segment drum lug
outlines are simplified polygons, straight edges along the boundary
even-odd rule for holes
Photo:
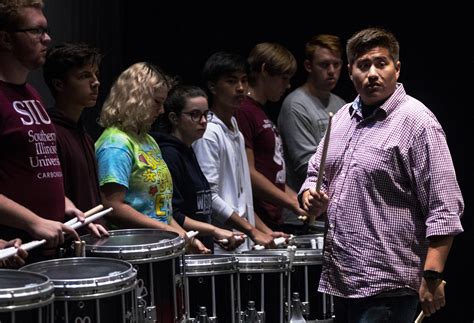
[[[306,322],[306,321],[303,316],[303,302],[300,301],[298,292],[294,292],[292,295],[291,306],[291,316],[289,322],[290,323],[301,323]]]
[[[310,303],[308,302],[301,302],[301,310],[303,315],[306,316],[310,314]]]
[[[156,312],[156,307],[154,306],[150,306],[146,307],[142,305],[144,304],[139,304],[138,306],[138,310],[139,322],[149,323],[153,323],[157,321]]]
[[[261,311],[257,311],[255,307],[255,302],[253,301],[249,301],[248,304],[247,308],[242,314],[242,318],[241,323],[261,323],[265,322],[265,313]]]

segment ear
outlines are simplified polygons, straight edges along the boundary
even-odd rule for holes
[[[176,126],[178,123],[178,117],[175,112],[171,112],[168,114],[168,118],[170,122],[173,126]]]
[[[304,66],[305,70],[309,73],[313,72],[312,71],[311,61],[307,59],[305,59],[304,62]]]
[[[351,80],[352,82],[353,78],[352,75],[351,64],[348,64],[347,67],[349,75],[349,77]]]
[[[395,68],[397,72],[396,73],[397,81],[400,75],[401,62],[399,61],[398,60],[395,64]]]
[[[216,94],[215,87],[215,83],[211,81],[208,81],[207,84],[207,86],[210,92],[214,95]]]
[[[52,84],[54,88],[57,92],[62,92],[64,88],[64,82],[58,79],[52,79]]]
[[[13,46],[12,38],[10,34],[6,31],[0,31],[0,48],[6,49],[8,50],[12,50]]]

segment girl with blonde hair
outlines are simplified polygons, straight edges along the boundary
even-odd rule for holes
[[[149,63],[141,62],[131,66],[120,75],[112,87],[103,107],[100,118],[100,124],[106,129],[95,144],[99,175],[99,183],[104,204],[114,208],[114,213],[109,220],[118,227],[131,228],[153,228],[174,231],[186,238],[185,232],[172,217],[172,200],[173,190],[171,174],[163,158],[159,147],[155,141],[148,133],[151,126],[156,119],[164,110],[163,105],[169,91],[173,85],[173,80],[162,72],[159,68]],[[193,251],[204,253],[209,251],[198,239],[191,239]]]

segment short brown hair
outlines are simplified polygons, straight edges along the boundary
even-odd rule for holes
[[[22,9],[24,8],[31,7],[41,9],[43,8],[43,0],[0,0],[0,31],[8,31],[17,28],[19,21]]]
[[[399,45],[397,40],[391,32],[380,28],[372,27],[360,31],[354,34],[348,41],[346,49],[348,61],[350,65],[360,56],[375,47],[382,47],[388,49],[390,56],[395,63],[399,60]]]
[[[309,60],[313,59],[314,52],[317,46],[326,48],[340,55],[342,52],[342,48],[339,37],[334,35],[326,34],[320,34],[314,36],[306,43],[305,48],[305,58]]]
[[[287,74],[291,76],[295,74],[297,67],[296,59],[290,51],[278,43],[272,43],[264,42],[256,45],[251,51],[247,60],[250,68],[249,79],[249,84],[254,85],[255,81],[255,76],[260,72],[262,64],[266,64],[265,66],[268,73],[274,76]]]

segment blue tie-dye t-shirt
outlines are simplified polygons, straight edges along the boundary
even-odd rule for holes
[[[95,144],[99,176],[99,184],[102,186],[108,183],[114,183],[119,184],[127,188],[125,202],[141,213],[167,224],[171,222],[172,210],[172,195],[173,191],[172,178],[168,168],[164,161],[159,147],[152,137],[147,134],[143,136],[130,135],[114,127],[110,127],[105,130]]]

